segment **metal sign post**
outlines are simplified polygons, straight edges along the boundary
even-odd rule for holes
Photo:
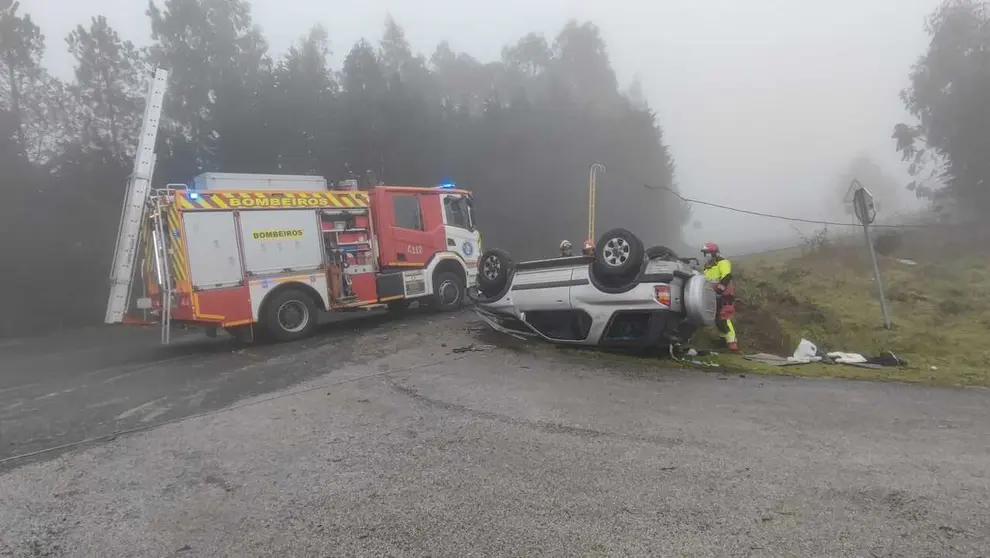
[[[872,193],[860,184],[858,180],[854,180],[851,185],[854,190],[853,203],[855,214],[863,226],[864,234],[871,258],[878,292],[884,327],[889,330],[891,326],[876,253],[870,231],[870,225],[874,222],[876,215],[876,205]]]

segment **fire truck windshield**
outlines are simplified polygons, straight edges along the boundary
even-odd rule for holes
[[[462,199],[465,209],[465,213],[467,217],[468,223],[468,230],[474,231],[476,227],[474,216],[474,212],[473,199],[469,196],[464,196]]]
[[[449,196],[444,199],[444,206],[447,224],[453,226],[472,231],[476,230],[473,216],[473,202],[469,196]]]

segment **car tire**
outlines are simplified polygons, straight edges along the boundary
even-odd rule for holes
[[[299,289],[287,289],[277,294],[265,304],[262,323],[267,337],[279,342],[291,341],[304,338],[311,334],[317,323],[317,307],[310,295]]]
[[[617,228],[606,231],[599,239],[596,245],[594,262],[596,270],[602,278],[630,279],[642,269],[644,255],[644,248],[641,240],[635,234],[625,229]]]
[[[461,276],[455,273],[447,271],[438,274],[434,277],[433,284],[433,288],[434,292],[431,306],[442,312],[451,312],[460,309],[463,303],[466,288],[465,283]]]
[[[660,259],[672,261],[680,261],[680,259],[673,250],[661,245],[649,247],[646,251],[646,257],[649,259]]]
[[[504,251],[497,248],[485,251],[479,259],[477,281],[479,289],[485,296],[494,296],[503,290],[508,280],[509,273],[513,263],[512,258]]]

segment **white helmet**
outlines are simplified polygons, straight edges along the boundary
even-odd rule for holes
[[[559,248],[561,250],[571,249],[572,245],[569,241],[565,239],[565,240],[561,241]]]

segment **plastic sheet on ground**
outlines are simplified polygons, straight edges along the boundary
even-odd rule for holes
[[[813,343],[806,339],[802,339],[791,357],[788,357],[788,360],[796,363],[807,363],[821,361],[822,357],[818,355],[819,351],[817,346]]]
[[[824,353],[813,343],[806,339],[802,339],[791,356],[786,357],[765,353],[760,353],[743,356],[747,360],[773,366],[784,366],[806,364],[813,362],[824,362],[828,364],[841,364],[870,369],[880,369],[886,366],[901,366],[907,364],[891,352],[887,352],[875,357],[868,357],[858,353],[835,351]]]
[[[784,366],[804,364],[811,361],[804,362],[793,360],[788,358],[766,353],[758,353],[756,354],[744,356],[744,359],[769,365],[776,366]]]

